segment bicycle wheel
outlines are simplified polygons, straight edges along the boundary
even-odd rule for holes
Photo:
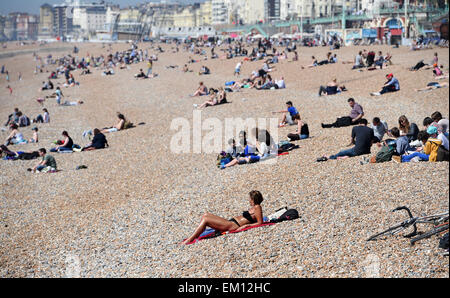
[[[389,233],[391,235],[395,234],[401,231],[402,230],[406,229],[405,225],[402,223],[395,226],[391,227],[384,231],[373,235],[369,237],[366,241],[376,240],[382,236]]]
[[[414,245],[414,243],[425,238],[427,238],[431,237],[431,236],[439,233],[449,229],[449,225],[448,223],[446,224],[441,226],[427,232],[414,238],[410,240],[410,244],[413,245]]]

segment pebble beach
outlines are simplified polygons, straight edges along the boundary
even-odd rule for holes
[[[413,247],[401,234],[377,241],[365,241],[369,236],[405,219],[407,214],[390,212],[398,206],[408,206],[415,216],[446,212],[449,207],[449,162],[437,162],[360,164],[361,157],[317,163],[316,157],[337,153],[349,144],[352,127],[322,129],[320,123],[330,123],[351,112],[346,99],[352,97],[363,106],[366,120],[378,116],[391,127],[398,126],[398,116],[403,115],[423,129],[422,120],[439,110],[445,118],[449,117],[449,87],[425,92],[414,92],[435,80],[431,70],[409,71],[419,60],[431,61],[436,51],[445,72],[449,71],[448,47],[413,51],[406,47],[395,48],[385,45],[344,47],[335,51],[339,63],[310,68],[300,69],[310,63],[312,55],[324,60],[329,47],[298,47],[299,61],[281,60],[270,74],[275,78],[284,77],[287,89],[274,90],[244,89],[240,92],[226,93],[229,103],[202,109],[202,118],[264,118],[281,117],[271,112],[285,109],[285,102],[291,100],[309,126],[311,138],[293,142],[301,147],[277,158],[275,163],[256,163],[219,170],[216,165],[217,153],[173,153],[170,147],[171,138],[177,132],[171,128],[172,119],[183,118],[192,124],[194,104],[201,104],[206,98],[190,96],[202,80],[207,87],[217,88],[232,80],[235,64],[243,58],[202,60],[202,56],[183,51],[174,54],[171,44],[162,44],[165,53],[157,53],[150,43],[140,43],[139,47],[159,56],[152,68],[157,77],[138,81],[134,77],[141,67],[146,72],[146,63],[135,64],[110,76],[101,76],[102,69],[92,69],[92,75],[80,76],[80,70],[72,72],[81,85],[62,89],[66,100],[82,100],[84,104],[76,106],[58,106],[53,98],[43,102],[50,114],[51,123],[35,124],[39,129],[39,143],[10,146],[15,151],[31,151],[43,147],[50,149],[63,130],[67,130],[76,144],[86,145],[89,141],[81,136],[84,130],[114,125],[119,111],[135,124],[145,123],[134,128],[107,134],[109,149],[67,154],[52,153],[61,172],[37,175],[26,170],[36,164],[36,160],[0,161],[0,277],[299,277],[449,277],[449,258],[440,255],[437,236],[419,241]],[[74,44],[28,45],[24,47],[9,42],[7,49],[0,49],[0,65],[6,65],[12,80],[7,83],[3,74],[0,78],[0,118],[2,126],[16,106],[32,120],[43,108],[35,99],[50,94],[39,90],[49,73],[33,73],[36,64],[30,51],[44,57],[50,53],[55,57],[70,54]],[[193,232],[205,211],[228,219],[248,209],[248,192],[258,190],[264,195],[263,212],[268,215],[285,206],[298,210],[300,219],[209,239],[190,245],[179,244]],[[342,62],[352,60],[361,49],[391,52],[393,65],[381,70],[358,72]],[[393,73],[400,82],[401,91],[376,97],[368,94],[381,89],[387,73]],[[335,78],[349,90],[338,95],[317,97],[318,88]],[[108,54],[109,47],[98,44],[75,44],[80,50],[77,56]],[[245,62],[242,66],[240,80],[262,67],[263,61]],[[202,61],[188,65],[194,72],[184,73],[181,69],[190,56]],[[278,140],[285,140],[294,127],[278,128]],[[130,49],[130,44],[112,44],[112,52]],[[31,138],[33,125],[19,129],[26,138]],[[212,74],[203,76],[197,74],[203,64],[208,66]],[[0,131],[2,142],[8,135],[8,131]],[[427,231],[429,226],[419,225],[419,231]],[[74,170],[78,165],[86,165],[88,169]],[[372,156],[380,149],[372,146]],[[16,79],[20,71],[23,80]],[[8,84],[14,92],[9,95]],[[224,53],[216,48],[220,57]],[[53,83],[63,82],[63,77]]]

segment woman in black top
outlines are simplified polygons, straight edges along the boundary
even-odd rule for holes
[[[64,138],[63,144],[59,145],[54,148],[53,148],[49,151],[54,152],[60,151],[58,152],[65,151],[73,151],[73,141],[70,136],[69,136],[67,131],[63,131],[62,134],[62,135]]]
[[[215,215],[209,213],[205,213],[202,217],[202,219],[199,225],[193,234],[188,238],[183,241],[183,244],[189,244],[200,236],[204,231],[208,227],[215,229],[217,231],[223,232],[232,231],[239,231],[246,228],[253,226],[259,225],[263,223],[263,216],[261,204],[263,200],[262,194],[258,191],[251,191],[249,194],[250,208],[248,211],[244,211],[241,216],[236,216],[228,220]]]
[[[102,149],[106,147],[108,147],[108,143],[104,134],[100,132],[100,130],[96,128],[93,131],[94,136],[92,140],[91,144],[83,148],[82,151],[88,151],[98,149]]]

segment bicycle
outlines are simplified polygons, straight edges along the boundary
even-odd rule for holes
[[[435,234],[445,231],[448,227],[449,211],[443,213],[421,217],[414,217],[411,212],[410,209],[405,206],[401,206],[394,209],[390,212],[395,212],[400,210],[404,210],[408,213],[409,219],[404,220],[404,221],[389,228],[382,232],[373,235],[369,237],[366,241],[377,240],[383,236],[395,235],[409,228],[409,227],[413,227],[413,231],[403,237],[407,238],[411,238],[414,236],[418,235],[417,228],[417,223],[432,224],[435,228],[410,240],[410,244],[412,245],[416,242],[422,239],[427,238]]]

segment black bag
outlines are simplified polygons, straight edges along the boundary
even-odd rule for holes
[[[449,161],[449,152],[443,145],[439,146],[437,153],[437,157],[436,161],[440,162],[441,161]]]
[[[272,219],[271,222],[276,223],[288,220],[292,220],[300,218],[300,217],[297,210],[293,209],[289,209],[281,215],[278,219]]]

